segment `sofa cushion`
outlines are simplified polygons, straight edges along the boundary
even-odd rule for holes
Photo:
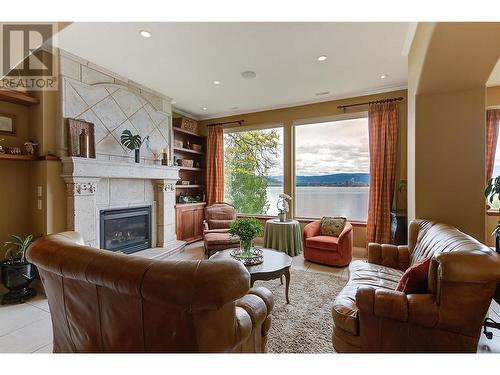
[[[346,224],[347,220],[345,217],[322,217],[320,225],[320,236],[331,236],[338,237],[342,232]]]
[[[306,239],[305,244],[306,247],[314,248],[322,250],[335,251],[337,251],[338,247],[338,239],[337,237],[327,236],[313,236],[315,237],[310,237]]]
[[[228,233],[214,232],[210,232],[205,234],[205,243],[211,245],[235,245],[240,243],[239,238],[237,237],[232,236]]]
[[[336,298],[332,308],[332,313],[335,326],[354,335],[358,335],[359,331],[358,310],[355,297],[357,289],[362,286],[370,286],[390,290],[395,290],[397,285],[403,274],[402,271],[379,265],[369,263],[366,261],[357,260],[350,263],[349,268],[349,281]]]
[[[208,220],[207,220],[209,227],[209,229],[228,229],[230,226],[234,221],[234,220],[211,219],[210,219]]]
[[[406,294],[421,293],[427,293],[428,278],[428,274],[431,261],[432,257],[429,256],[416,263],[405,271],[398,284],[395,291],[401,291]]]

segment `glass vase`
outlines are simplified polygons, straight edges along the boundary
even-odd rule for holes
[[[240,244],[241,252],[242,257],[246,258],[250,258],[252,255],[251,248],[252,250],[252,241],[250,240],[240,240]]]

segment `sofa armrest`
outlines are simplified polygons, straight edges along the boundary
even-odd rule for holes
[[[320,219],[315,221],[311,222],[304,227],[303,233],[303,237],[304,241],[308,238],[318,236],[320,232],[320,227],[321,223]]]
[[[403,271],[407,269],[409,265],[410,257],[409,251],[407,245],[399,246],[388,244],[368,243],[368,262],[371,263],[386,266],[391,268],[398,269]]]
[[[370,287],[360,287],[356,293],[356,303],[361,313],[377,316],[377,317],[395,320],[402,322],[407,322],[409,317],[407,296],[406,293],[382,289],[377,289]]]

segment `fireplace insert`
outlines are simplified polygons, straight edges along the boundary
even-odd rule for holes
[[[104,210],[100,212],[100,248],[112,251],[117,251],[129,254],[138,251],[146,249],[151,247],[151,205],[145,207],[141,207],[121,209]]]

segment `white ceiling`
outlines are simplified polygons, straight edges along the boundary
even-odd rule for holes
[[[499,59],[490,76],[487,82],[486,86],[490,87],[493,86],[499,86],[500,84],[500,59]]]
[[[405,55],[414,30],[411,23],[74,23],[60,33],[56,45],[65,50],[173,98],[177,107],[202,119],[335,99],[407,87],[407,59]],[[257,75],[254,79],[244,79],[240,73],[246,70],[256,71]],[[139,30],[148,30],[152,36],[147,39],[139,35]],[[319,55],[328,55],[326,62],[316,61]],[[328,95],[316,96],[316,93],[327,91]],[[380,79],[381,74],[388,74],[388,78]],[[221,81],[220,85],[213,85],[214,80]]]

